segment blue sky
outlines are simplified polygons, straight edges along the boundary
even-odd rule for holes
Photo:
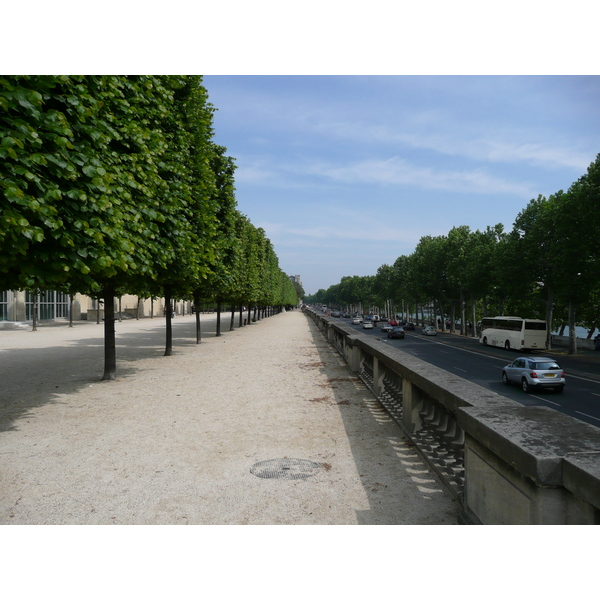
[[[230,76],[210,75],[203,80],[216,110],[215,138],[236,160],[236,196],[239,209],[258,227],[264,228],[278,255],[281,268],[289,274],[299,274],[307,294],[337,283],[344,275],[373,275],[382,264],[392,264],[398,256],[411,254],[422,235],[445,235],[453,226],[468,225],[473,230],[501,223],[508,229],[531,198],[565,189],[585,172],[600,150],[600,76]]]

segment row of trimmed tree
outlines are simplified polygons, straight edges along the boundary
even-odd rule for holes
[[[237,210],[234,192],[234,160],[213,139],[213,108],[200,76],[0,76],[0,289],[56,290],[72,294],[78,292],[105,300],[105,379],[114,379],[116,371],[114,298],[126,293],[147,297],[164,297],[168,307],[172,298],[193,300],[197,307],[204,301],[274,307],[298,303],[291,280],[280,270],[277,257],[265,233]],[[166,355],[171,354],[171,310],[167,310]]]
[[[466,226],[453,227],[447,235],[422,237],[412,254],[399,257],[393,265],[381,265],[374,276],[344,277],[339,283],[305,298],[306,303],[321,303],[342,308],[349,306],[384,306],[391,301],[397,306],[406,308],[409,314],[418,315],[418,307],[431,306],[440,323],[460,317],[462,334],[467,334],[466,322],[476,323],[482,316],[513,315],[547,320],[552,330],[569,325],[571,353],[576,350],[575,339],[576,325],[588,328],[590,338],[600,326],[600,153],[583,176],[571,185],[567,192],[560,191],[550,196],[532,199],[517,217],[510,232],[505,232],[502,225],[488,226],[485,231],[472,231]]]

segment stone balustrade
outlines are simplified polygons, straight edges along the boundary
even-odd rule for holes
[[[442,369],[438,368],[376,338],[362,334],[335,319],[307,309],[306,314],[310,316],[324,335],[346,361],[350,370],[359,376],[399,425],[463,506],[461,522],[479,524],[595,524],[600,522],[600,429],[546,407],[524,406]]]

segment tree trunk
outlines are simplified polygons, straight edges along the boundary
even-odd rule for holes
[[[460,300],[461,304],[461,336],[467,336],[466,315],[466,303],[464,295],[464,291],[461,287],[460,297],[461,296]]]
[[[103,296],[105,309],[104,324],[104,335],[105,357],[104,372],[102,380],[112,380],[116,379],[116,340],[115,327],[114,288],[110,287],[105,287],[103,291]]]
[[[577,353],[577,343],[575,323],[575,305],[572,299],[569,302],[569,340],[568,353],[569,355]]]
[[[164,356],[172,356],[172,307],[171,290],[170,286],[165,286],[164,296],[165,298],[165,306],[166,328],[166,344]]]
[[[200,295],[199,291],[194,293],[194,304],[196,319],[195,318],[196,326],[196,344],[201,344],[201,332],[200,309]]]
[[[440,315],[441,327],[442,332],[446,332],[446,321],[443,304],[441,300],[438,300],[438,307]]]
[[[69,294],[69,327],[73,327],[73,296]]]
[[[39,296],[37,292],[34,292],[33,298],[32,317],[32,331],[37,331],[37,325],[38,305],[38,300]]]
[[[230,327],[229,331],[233,331],[234,329],[235,310],[235,306],[232,305],[231,308],[231,312]]]
[[[217,311],[216,332],[216,337],[222,336],[221,335],[221,301],[217,299]]]
[[[552,349],[552,335],[551,337],[552,329],[553,310],[554,302],[554,296],[553,291],[550,287],[548,290],[548,297],[546,303],[546,311],[547,333],[547,349]]]
[[[239,308],[239,327],[242,327],[243,325],[243,305],[240,305]]]

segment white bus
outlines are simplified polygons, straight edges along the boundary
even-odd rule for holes
[[[508,349],[526,350],[545,349],[547,345],[547,324],[545,320],[531,319],[509,316],[499,316],[497,317],[484,317],[481,322],[481,328],[480,341],[483,345],[498,346]]]

